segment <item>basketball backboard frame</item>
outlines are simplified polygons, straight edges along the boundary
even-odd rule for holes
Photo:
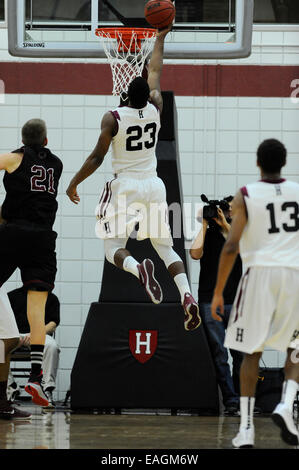
[[[73,24],[69,23],[66,25],[51,23],[51,29],[61,31],[79,30],[89,31],[92,40],[83,42],[57,42],[35,41],[26,36],[25,7],[25,0],[10,0],[7,5],[8,37],[9,52],[12,56],[32,58],[94,58],[101,59],[106,58],[103,46],[100,41],[94,41],[94,32],[99,25],[98,14],[98,0],[91,0],[91,21],[84,24]],[[234,39],[232,42],[193,42],[169,42],[165,43],[164,59],[234,59],[248,57],[251,53],[253,20],[254,0],[236,0],[235,26],[230,29]],[[201,25],[198,30],[207,30],[211,31],[207,25]],[[212,32],[220,29],[214,25]],[[44,28],[44,24],[40,24],[40,30]],[[179,31],[180,27],[175,29]]]

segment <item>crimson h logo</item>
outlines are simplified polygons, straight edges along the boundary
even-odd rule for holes
[[[244,330],[243,328],[237,328],[236,341],[241,342],[243,342],[243,338]]]
[[[156,330],[129,330],[129,344],[132,355],[141,363],[145,363],[153,356],[155,352],[157,347],[157,343],[158,333]]]

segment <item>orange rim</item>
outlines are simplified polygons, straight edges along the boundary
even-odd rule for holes
[[[117,27],[108,27],[106,28],[100,28],[96,29],[95,34],[99,37],[103,38],[105,37],[109,37],[113,39],[116,39],[119,45],[119,50],[121,50],[122,46],[120,41],[122,40],[128,51],[129,49],[133,32],[136,36],[137,40],[137,45],[140,50],[141,46],[141,41],[145,39],[149,35],[153,36],[157,33],[157,29],[149,28],[139,28]],[[135,44],[132,44],[131,52],[135,52]]]

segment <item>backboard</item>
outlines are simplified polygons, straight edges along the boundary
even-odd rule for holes
[[[10,55],[23,57],[66,58],[105,58],[105,54],[101,43],[95,35],[96,28],[108,26],[115,26],[144,27],[149,26],[144,17],[144,7],[148,0],[8,0],[8,29],[9,49]],[[168,36],[165,48],[164,59],[225,59],[247,57],[251,51],[252,29],[254,0],[175,0],[176,17],[172,33]]]

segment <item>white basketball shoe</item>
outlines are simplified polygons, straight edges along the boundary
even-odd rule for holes
[[[283,403],[279,403],[276,407],[271,416],[273,421],[281,430],[281,437],[285,443],[296,447],[299,443],[299,435],[298,430],[294,422],[292,413]]]
[[[254,447],[255,433],[254,427],[248,428],[241,428],[241,426],[237,435],[232,441],[233,446],[236,448],[252,448]]]

